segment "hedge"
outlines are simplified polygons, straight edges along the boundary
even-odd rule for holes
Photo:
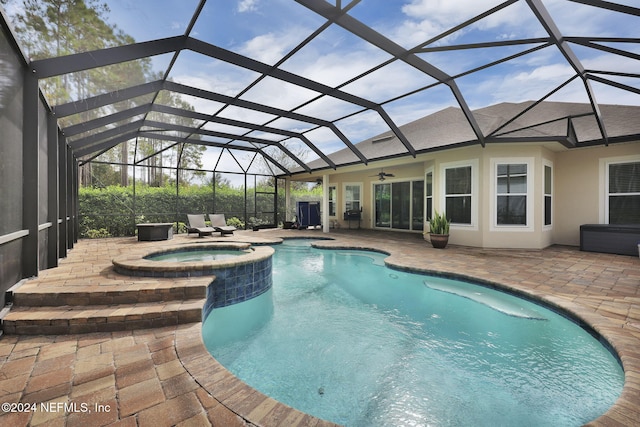
[[[159,187],[137,186],[134,199],[133,187],[111,186],[100,188],[85,187],[79,190],[79,219],[80,237],[109,236],[135,236],[137,222],[159,222],[186,223],[186,213],[224,213],[228,221],[234,224],[249,227],[273,222],[273,196],[260,194],[260,188],[257,195],[257,206],[254,206],[254,189],[247,190],[247,218],[244,218],[244,189],[227,187],[217,188],[215,196],[215,212],[213,189],[209,186],[193,186],[181,187],[177,198],[175,187]],[[318,189],[311,191],[292,191],[293,204],[297,200],[320,200],[321,194]],[[284,214],[285,201],[284,194],[282,190],[278,196],[278,223],[290,219],[293,213]],[[181,232],[183,227],[179,227],[175,232]]]

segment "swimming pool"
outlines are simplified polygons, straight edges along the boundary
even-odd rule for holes
[[[593,336],[560,315],[529,302],[493,290],[440,278],[395,271],[383,266],[383,255],[368,252],[312,249],[307,242],[288,241],[276,249],[273,264],[273,289],[256,298],[212,311],[202,327],[206,346],[216,359],[246,383],[272,397],[312,415],[349,426],[370,425],[485,425],[578,426],[599,416],[613,404],[621,392],[624,376],[618,360]]]
[[[146,259],[157,261],[180,262],[205,261],[215,261],[228,259],[243,255],[247,252],[239,250],[235,250],[213,249],[203,248],[198,250],[183,250],[171,252],[155,254],[146,257]]]

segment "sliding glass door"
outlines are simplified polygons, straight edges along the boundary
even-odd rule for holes
[[[424,182],[420,180],[414,181],[405,181],[389,183],[378,183],[374,184],[375,222],[375,227],[405,230],[423,230],[424,225]]]
[[[374,187],[375,213],[375,227],[391,228],[391,184],[375,184]]]
[[[411,181],[411,219],[412,223],[411,230],[418,230],[423,231],[425,222],[424,213],[424,181]]]

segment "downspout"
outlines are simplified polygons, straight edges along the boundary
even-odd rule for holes
[[[322,212],[322,225],[324,233],[330,233],[329,212],[329,175],[325,174],[323,177],[323,189]]]
[[[291,211],[291,183],[289,179],[285,177],[285,221],[289,221],[294,219],[292,218],[288,218],[289,211],[290,213]]]
[[[180,205],[179,196],[179,171],[182,154],[183,154],[184,144],[182,144],[180,148],[177,160],[176,167],[176,226],[178,226],[179,222],[179,203]]]

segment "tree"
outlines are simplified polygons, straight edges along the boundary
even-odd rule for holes
[[[93,0],[9,0],[6,3],[14,3],[19,12],[13,17],[17,34],[30,59],[34,60],[61,56],[105,48],[131,42],[131,38],[122,33],[115,25],[109,25],[106,21],[106,15],[109,11],[108,4]],[[109,79],[108,74],[113,79],[115,70],[89,70],[55,77],[41,81],[41,87],[51,104],[55,105],[75,99],[81,99],[95,94],[105,89],[105,80]],[[130,74],[119,74],[120,78],[143,74],[139,71],[131,73],[132,69],[126,71]]]
[[[232,188],[231,181],[227,178],[224,177],[221,173],[217,172],[215,172],[213,177],[205,180],[205,185],[209,187],[212,187],[215,181],[215,186],[217,189],[226,188]]]
[[[284,151],[276,148],[271,148],[268,152],[269,156],[275,160],[279,164],[288,169],[293,169],[300,165]],[[306,160],[308,153],[308,149],[303,145],[295,146],[284,141],[280,143],[283,147],[303,162]],[[291,181],[290,184],[292,190],[307,190],[307,182]],[[267,165],[267,161],[264,160],[259,168],[264,175],[271,175],[272,172]],[[265,184],[272,186],[274,185],[275,177],[265,177],[264,180]]]
[[[4,4],[13,4],[18,12],[13,17],[18,38],[32,60],[67,55],[134,43],[134,39],[107,21],[109,10],[107,3],[96,0],[0,0]],[[126,62],[45,79],[40,82],[41,89],[52,106],[133,86],[162,77],[161,73],[153,74],[150,58]],[[206,146],[173,144],[173,148],[150,158],[149,181],[161,186],[165,180],[162,166],[174,159],[173,165],[180,158],[179,168],[202,169],[202,158]],[[135,100],[127,100],[104,107],[83,112],[65,119],[65,124],[70,125],[135,107]],[[128,164],[133,146],[125,141],[119,146],[101,155],[101,160]],[[184,101],[177,95],[162,91],[156,102],[193,111],[192,106]],[[138,149],[146,157],[163,149],[163,143],[140,139]],[[89,162],[82,168],[81,185],[91,185],[93,164]],[[173,116],[163,121],[188,126],[194,126],[194,119]],[[186,183],[203,172],[181,170],[179,180]],[[125,187],[128,183],[128,167],[120,166],[120,183]],[[101,169],[100,174],[104,175],[105,171]]]
[[[207,147],[199,144],[174,143],[148,138],[138,138],[138,149],[143,158],[147,158],[149,184],[161,185],[164,180],[163,166],[178,166],[179,179],[180,183],[190,183],[194,177],[201,177],[206,173],[199,170],[203,168],[202,158]],[[194,111],[193,106],[183,100],[176,94],[166,91],[162,91],[155,102],[188,111]],[[181,116],[154,112],[149,115],[152,120],[156,118],[164,123],[190,127],[197,127],[194,119]],[[191,135],[190,138],[195,140],[199,139],[197,135]],[[179,135],[185,137],[190,135]]]

